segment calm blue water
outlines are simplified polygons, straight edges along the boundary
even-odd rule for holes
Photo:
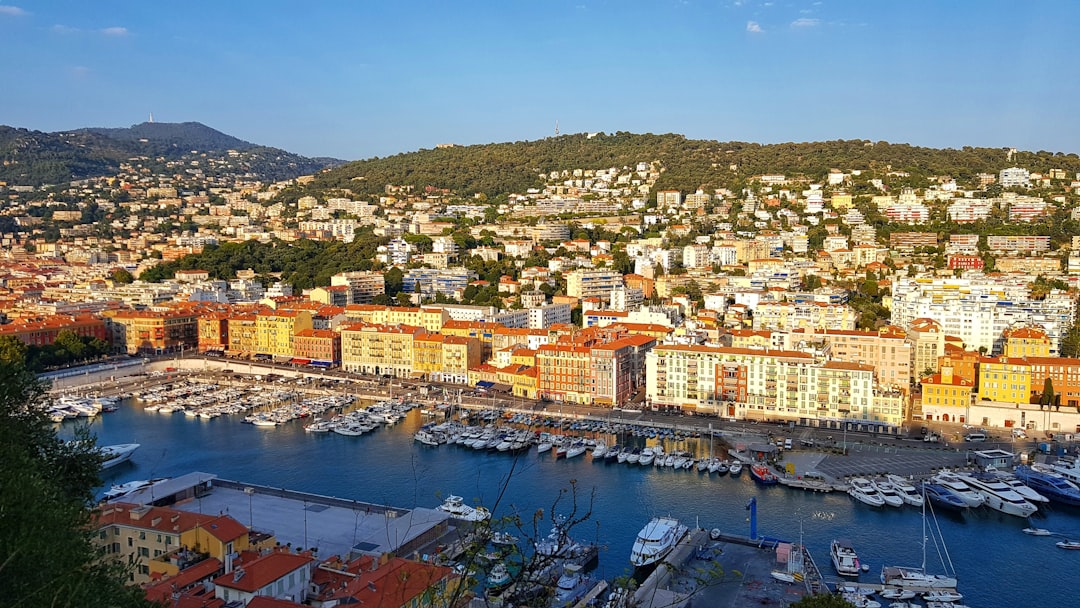
[[[568,462],[532,452],[515,459],[509,455],[474,451],[458,446],[426,447],[412,441],[412,434],[422,422],[416,410],[400,424],[358,437],[305,433],[299,421],[276,427],[257,427],[241,423],[237,417],[219,417],[211,420],[145,411],[127,402],[118,412],[100,417],[92,424],[101,445],[135,442],[143,445],[130,461],[109,472],[106,483],[205,471],[224,478],[397,506],[436,506],[451,492],[493,507],[501,485],[509,479],[506,495],[494,509],[497,516],[518,511],[527,522],[538,508],[548,513],[557,494],[576,480],[580,502],[585,505],[594,490],[593,519],[575,529],[574,536],[602,544],[599,575],[609,579],[626,573],[629,553],[637,532],[653,515],[674,515],[688,524],[748,535],[748,500],[757,496],[759,534],[798,540],[801,522],[804,540],[825,574],[832,576],[827,547],[834,537],[850,538],[864,563],[872,568],[863,580],[875,581],[882,564],[919,566],[922,556],[920,512],[912,508],[875,510],[854,503],[846,494],[817,494],[777,487],[757,487],[746,472],[739,479],[702,475],[696,472],[592,462],[588,455]],[[1021,533],[1025,521],[986,510],[962,516],[937,516],[968,604],[976,607],[1075,606],[1070,573],[1080,567],[1080,553],[1056,549],[1055,538],[1030,537]],[[1036,525],[1080,538],[1080,512],[1056,508],[1038,518]],[[932,550],[928,548],[928,570],[941,572]],[[708,446],[690,444],[686,448],[706,451]],[[60,434],[70,433],[70,422],[63,423]]]

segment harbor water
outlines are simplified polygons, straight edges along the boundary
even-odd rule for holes
[[[460,446],[425,447],[412,439],[423,420],[416,409],[403,422],[358,437],[305,432],[300,420],[268,428],[241,423],[239,415],[207,419],[146,411],[127,399],[117,412],[100,416],[90,423],[101,445],[137,442],[142,446],[129,461],[106,472],[105,484],[205,471],[226,479],[397,506],[437,507],[449,493],[463,496],[467,503],[488,505],[499,516],[517,513],[527,525],[539,508],[545,512],[540,534],[548,533],[552,505],[561,491],[576,486],[579,515],[592,505],[591,519],[572,530],[573,537],[601,545],[598,575],[609,580],[630,572],[628,557],[637,532],[655,515],[674,515],[688,525],[749,535],[749,500],[757,497],[758,534],[795,541],[802,537],[827,579],[834,577],[827,550],[832,538],[848,538],[870,569],[860,580],[876,583],[882,565],[919,566],[923,560],[921,512],[911,507],[875,509],[856,503],[844,493],[819,494],[777,486],[756,486],[746,471],[738,479],[683,470],[591,461],[589,454],[572,460],[555,460],[554,454],[480,452]],[[1028,521],[983,509],[962,515],[939,513],[936,518],[968,605],[978,608],[1073,605],[1068,580],[1080,564],[1080,552],[1061,551],[1053,544],[1062,537],[1032,537],[1021,533]],[[1034,525],[1080,540],[1080,512],[1052,505],[1034,518]],[[927,571],[943,572],[937,550],[931,541],[926,548]],[[707,454],[707,439],[699,439],[680,447]],[[568,495],[555,510],[565,514],[571,509]],[[69,434],[76,421],[59,424],[61,436]],[[233,514],[246,525],[246,514]]]

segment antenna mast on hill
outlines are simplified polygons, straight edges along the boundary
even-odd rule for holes
[[[149,114],[149,123],[153,123],[154,121],[152,111]]]
[[[555,125],[554,136],[558,137],[559,135],[559,129],[558,118],[555,123]]]

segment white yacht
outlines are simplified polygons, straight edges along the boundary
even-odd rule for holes
[[[639,458],[639,464],[643,466],[648,466],[652,465],[656,457],[656,453],[653,448],[649,447],[645,447],[641,452]]]
[[[584,454],[587,449],[586,444],[582,441],[576,441],[567,446],[565,458],[570,459]]]
[[[1002,481],[998,480],[981,479],[965,475],[956,475],[981,495],[986,506],[1006,514],[1027,518],[1034,514],[1039,509]]]
[[[596,443],[591,453],[594,460],[603,458],[608,448],[607,444],[602,439]]]
[[[849,541],[842,539],[832,541],[830,549],[830,553],[833,564],[836,571],[840,576],[854,577],[858,577],[860,570],[860,563],[857,554]]]
[[[636,567],[642,567],[654,564],[663,559],[687,533],[688,529],[676,519],[669,517],[655,517],[639,532],[632,549],[630,561]]]
[[[103,458],[102,469],[107,469],[115,466],[130,459],[132,455],[141,445],[133,442],[129,444],[121,444],[105,446],[101,447],[101,453]]]
[[[977,492],[962,479],[954,473],[942,472],[931,478],[932,482],[944,487],[947,490],[959,498],[969,507],[978,507],[984,505],[984,500],[981,494]]]
[[[922,494],[907,480],[900,476],[891,474],[886,477],[905,503],[917,507],[922,507],[924,502]]]
[[[886,505],[885,500],[877,490],[872,482],[864,478],[853,478],[850,482],[848,492],[850,496],[867,505],[875,507],[880,507]]]
[[[156,479],[131,481],[126,483],[113,485],[110,489],[103,494],[102,501],[114,501],[140,489],[146,488],[167,480],[167,478],[158,478]]]
[[[491,515],[490,511],[483,507],[472,507],[464,504],[462,497],[454,495],[449,495],[443,504],[435,509],[449,514],[455,518],[467,521],[481,521],[489,519]]]
[[[1025,484],[1022,480],[1013,475],[999,475],[998,478],[1002,483],[1006,484],[1025,499],[1038,506],[1038,503],[1045,503],[1050,502],[1048,498]]]
[[[886,505],[894,507],[899,507],[903,506],[905,502],[903,498],[890,481],[877,480],[872,482],[875,488],[884,500]]]

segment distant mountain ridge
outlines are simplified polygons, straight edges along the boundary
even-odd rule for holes
[[[126,128],[86,128],[50,133],[0,125],[0,180],[13,185],[61,184],[74,180],[117,174],[122,162],[135,156],[162,157],[168,160],[176,160],[194,152],[225,156],[229,150],[246,153],[242,161],[244,171],[266,181],[289,179],[341,164],[337,159],[324,158],[312,159],[275,148],[262,146],[233,137],[197,122],[171,123],[146,122]]]
[[[153,122],[145,122],[126,128],[83,128],[75,131],[101,135],[117,141],[151,143],[173,146],[187,151],[196,150],[202,152],[236,150],[247,150],[257,145],[223,133],[212,128],[197,122],[167,123]]]

